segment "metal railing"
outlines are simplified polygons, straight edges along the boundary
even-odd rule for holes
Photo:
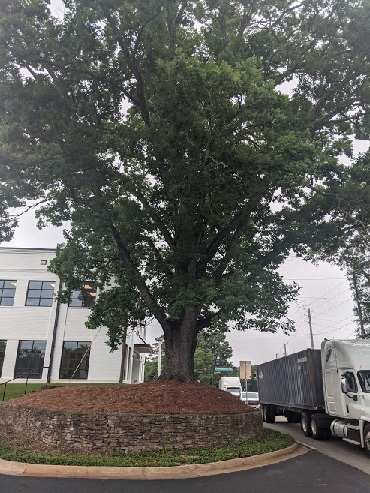
[[[28,381],[32,374],[38,374],[41,370],[41,374],[44,369],[48,369],[50,367],[46,367],[44,366],[34,369],[33,369],[26,373],[17,376],[4,382],[0,383],[0,387],[4,386],[3,394],[2,395],[2,401],[4,401],[6,392],[7,384],[21,378],[25,378],[26,376],[25,388],[24,395],[28,394],[27,393]]]

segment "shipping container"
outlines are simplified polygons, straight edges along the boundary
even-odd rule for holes
[[[267,404],[287,408],[315,410],[325,410],[323,391],[322,369],[321,360],[321,354],[320,350],[305,349],[306,350],[258,365],[257,371],[259,396],[261,404]]]

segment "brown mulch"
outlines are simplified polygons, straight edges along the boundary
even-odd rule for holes
[[[61,387],[38,391],[9,401],[10,404],[28,407],[51,410],[60,410],[78,413],[131,413],[144,415],[149,414],[237,414],[255,411],[233,395],[210,386],[197,383],[182,383],[174,381],[154,381],[141,384],[114,386],[81,386],[81,385]]]

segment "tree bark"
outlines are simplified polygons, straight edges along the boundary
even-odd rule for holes
[[[197,341],[197,320],[198,310],[194,309],[187,309],[184,316],[181,321],[170,324],[170,327],[164,328],[165,356],[164,368],[160,378],[166,380],[177,380],[181,382],[195,382],[194,365],[194,357]]]

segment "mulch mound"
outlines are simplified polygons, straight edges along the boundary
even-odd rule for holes
[[[141,384],[114,386],[84,386],[80,385],[52,388],[31,393],[12,400],[10,404],[41,409],[79,413],[130,413],[143,415],[148,414],[205,414],[209,415],[226,414],[237,414],[255,411],[233,395],[210,386],[197,383],[182,383],[174,381],[154,381]]]

